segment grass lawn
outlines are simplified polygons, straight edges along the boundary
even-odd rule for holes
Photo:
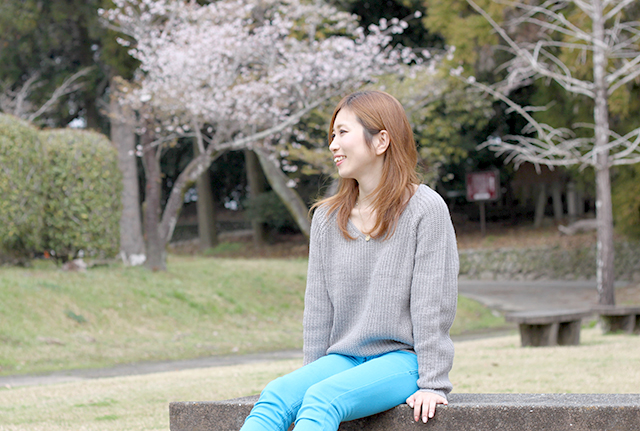
[[[122,363],[191,358],[228,354],[297,349],[302,347],[302,315],[307,259],[231,259],[195,256],[169,256],[168,271],[154,273],[144,268],[123,266],[99,267],[83,272],[63,272],[49,262],[36,261],[31,268],[0,268],[0,375],[44,372],[64,369],[104,367]],[[460,297],[458,313],[451,333],[459,334],[506,326],[504,320],[476,302]]]
[[[64,272],[45,262],[36,262],[33,268],[4,268],[0,270],[0,374],[37,372],[68,368],[99,367],[138,361],[189,358],[211,355],[298,348],[301,344],[301,321],[307,260],[238,260],[195,257],[169,257],[168,271],[154,273],[144,268],[119,266],[96,268],[80,273]]]
[[[267,382],[300,366],[301,360],[286,360],[253,364],[189,370],[138,376],[101,379],[46,386],[0,389],[0,430],[91,430],[169,430],[168,403],[172,401],[195,401],[228,399],[258,393]],[[640,384],[640,337],[627,335],[602,335],[597,328],[583,329],[581,345],[544,348],[520,348],[518,334],[494,338],[457,342],[453,369],[450,375],[456,393],[636,393]]]

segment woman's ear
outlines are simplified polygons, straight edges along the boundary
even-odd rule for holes
[[[381,155],[385,153],[389,146],[389,135],[386,130],[382,130],[377,134],[375,136],[376,139],[375,144],[375,149],[376,155]]]

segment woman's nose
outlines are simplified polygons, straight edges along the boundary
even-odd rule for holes
[[[335,152],[338,150],[339,146],[337,143],[335,138],[333,139],[332,139],[330,144],[329,147],[330,151]]]

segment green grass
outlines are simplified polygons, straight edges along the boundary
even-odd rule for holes
[[[32,268],[0,268],[0,375],[42,372],[65,369],[102,367],[131,362],[178,359],[237,353],[297,349],[302,347],[302,315],[307,263],[306,259],[230,259],[170,256],[167,272],[151,272],[144,268],[116,266],[95,268],[81,273],[64,272],[49,263],[36,260]],[[504,321],[476,302],[461,297],[452,333],[457,334],[505,325]]]
[[[169,401],[200,401],[228,399],[259,393],[266,383],[281,375],[293,371],[301,365],[301,359],[288,360],[190,370],[135,376],[99,379],[52,385],[6,389],[0,388],[0,430],[55,431],[73,429],[92,431],[129,430],[169,430]],[[493,338],[456,342],[456,353],[450,377],[456,393],[636,393],[640,383],[640,337],[629,335],[602,335],[598,328],[583,329],[581,345],[540,348],[520,348],[518,334]]]
[[[489,330],[505,328],[508,327],[503,316],[490,310],[485,306],[474,300],[459,295],[458,302],[458,306],[454,323],[450,332],[453,335],[460,335],[469,333],[482,332]]]

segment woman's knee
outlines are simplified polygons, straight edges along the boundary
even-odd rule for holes
[[[260,394],[260,400],[280,405],[286,408],[290,407],[298,401],[296,398],[300,398],[294,395],[295,390],[285,377],[287,376],[283,376],[273,380],[267,384]]]
[[[284,381],[283,377],[278,377],[267,384],[263,389],[261,394],[278,394],[283,392],[286,388],[286,384]]]
[[[340,402],[339,394],[336,393],[331,386],[326,384],[326,382],[321,382],[310,387],[306,392],[303,399],[302,407],[317,412],[326,412],[340,422],[342,417],[343,417],[347,414]]]

